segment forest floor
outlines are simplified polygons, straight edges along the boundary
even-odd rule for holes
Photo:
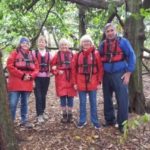
[[[46,111],[49,117],[49,119],[39,126],[36,121],[35,102],[35,98],[33,93],[31,94],[29,102],[29,121],[35,126],[31,129],[27,129],[19,126],[19,115],[20,109],[17,110],[17,117],[15,127],[15,132],[17,137],[20,150],[146,150],[150,149],[150,124],[142,125],[141,124],[139,128],[130,130],[128,138],[126,139],[124,143],[120,142],[123,136],[118,130],[117,128],[113,127],[106,128],[102,127],[100,130],[94,129],[90,123],[90,112],[88,100],[87,102],[88,124],[84,128],[80,129],[76,128],[76,124],[78,120],[79,110],[79,102],[78,97],[75,97],[74,102],[74,108],[73,112],[74,118],[74,122],[69,124],[64,124],[60,123],[61,118],[61,114],[59,102],[59,98],[55,94],[54,76],[53,78],[52,76],[47,97],[47,102]],[[97,101],[98,99],[98,114],[101,123],[104,123],[103,108],[103,97],[101,88],[98,92]],[[144,93],[147,101],[150,101],[150,75],[143,75],[144,87]],[[130,119],[137,116],[136,114],[129,114]]]

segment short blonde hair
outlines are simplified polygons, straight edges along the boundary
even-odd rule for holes
[[[71,44],[72,43],[68,42],[70,41],[64,38],[63,38],[59,40],[59,47],[63,44],[67,44],[68,46],[69,48]]]
[[[93,44],[94,46],[94,43],[90,35],[83,35],[80,40],[80,45],[82,48],[82,43],[85,41],[90,41],[92,46]]]

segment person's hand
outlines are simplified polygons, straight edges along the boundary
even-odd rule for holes
[[[33,88],[35,88],[35,81],[33,81]]]
[[[56,70],[57,68],[57,66],[53,66],[52,69],[52,70]]]
[[[31,75],[27,74],[26,73],[23,80],[28,81],[31,79]]]
[[[64,73],[64,71],[63,70],[59,70],[58,72],[60,75]]]
[[[100,90],[101,86],[100,83],[97,87],[97,90]]]
[[[77,90],[77,84],[74,84],[74,89]]]
[[[123,84],[128,85],[130,79],[131,73],[132,72],[126,72],[126,74],[125,72],[121,78],[123,80]]]

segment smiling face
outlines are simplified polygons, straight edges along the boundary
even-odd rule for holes
[[[22,42],[20,45],[20,47],[24,50],[28,50],[30,46],[28,42]]]
[[[82,43],[82,48],[86,50],[90,48],[92,45],[91,41],[89,40],[83,40]]]
[[[106,29],[105,33],[106,37],[106,39],[111,40],[115,39],[117,34],[116,31],[116,29],[111,25]]]
[[[39,39],[37,44],[39,49],[41,50],[45,49],[46,45],[46,41],[43,39]]]
[[[69,45],[66,43],[61,43],[59,47],[61,51],[67,51],[69,49]]]

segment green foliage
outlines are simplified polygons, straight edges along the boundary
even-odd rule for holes
[[[123,123],[124,127],[124,133],[120,140],[121,145],[122,144],[127,140],[129,133],[130,130],[134,130],[138,128],[139,127],[141,127],[145,125],[149,122],[150,122],[150,115],[146,113],[145,114],[141,116],[137,116],[137,117],[130,120],[126,121]]]
[[[60,0],[55,0],[54,6],[53,4],[54,0],[44,0],[46,1],[38,0],[34,6],[30,8],[33,1],[29,0],[26,1],[22,0],[3,0],[0,4],[0,48],[3,48],[8,51],[16,46],[17,41],[19,37],[24,36],[29,37],[30,40],[34,39],[39,32],[48,11],[52,7],[49,14],[44,26],[49,32],[51,34],[55,34],[57,40],[63,37],[69,38],[73,43],[77,43],[79,40],[79,22],[78,9],[76,5],[71,3]],[[91,35],[96,45],[98,46],[99,42],[102,37],[103,33],[103,28],[107,21],[107,19],[112,12],[114,11],[115,7],[111,2],[108,10],[92,9],[88,9],[86,12],[86,17],[85,21],[86,25],[87,33]]]
[[[7,51],[15,47],[18,40],[20,36],[25,36],[32,40],[39,34],[41,27],[44,21],[48,11],[51,7],[50,13],[49,11],[48,17],[43,27],[51,34],[55,34],[57,40],[63,37],[69,38],[73,43],[77,43],[79,40],[79,22],[78,7],[74,4],[65,1],[59,0],[39,0],[32,6],[33,1],[29,0],[1,0],[0,7],[0,48],[4,49]],[[85,21],[86,25],[87,34],[90,34],[92,37],[96,46],[98,46],[103,34],[103,28],[111,14],[116,11],[116,7],[112,1],[108,1],[110,2],[108,10],[95,9],[87,8]],[[122,20],[125,20],[125,6],[123,5],[119,8],[117,8],[118,13]],[[141,14],[146,16],[150,11],[141,9]],[[119,24],[117,27],[121,33],[121,27]],[[117,19],[113,21],[118,25]],[[44,28],[41,32],[43,33]]]
[[[146,9],[142,8],[140,9],[140,13],[143,17],[147,17],[150,18],[150,9]]]

